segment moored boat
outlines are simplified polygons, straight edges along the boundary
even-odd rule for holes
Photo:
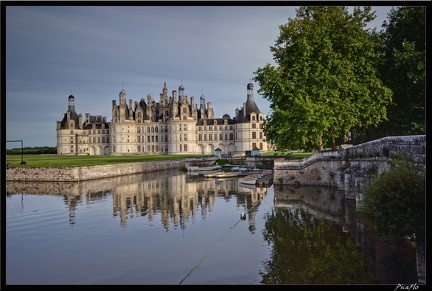
[[[189,171],[217,171],[222,170],[222,166],[216,165],[218,166],[210,166],[206,167],[198,166],[192,166],[185,168]]]
[[[258,179],[255,178],[240,178],[239,181],[241,183],[249,185],[254,185],[256,184],[256,180]]]
[[[249,170],[245,167],[236,166],[230,169],[232,170],[230,171],[235,172],[245,172]]]
[[[238,177],[239,174],[236,172],[218,172],[214,174],[214,177],[219,178],[237,177]]]

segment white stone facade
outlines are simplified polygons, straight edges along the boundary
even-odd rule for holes
[[[139,102],[131,99],[126,102],[126,93],[124,89],[120,91],[118,105],[116,100],[112,100],[112,122],[107,122],[106,118],[99,115],[94,116],[87,113],[83,122],[81,114],[76,114],[74,103],[75,97],[70,95],[68,99],[69,105],[62,121],[57,121],[57,155],[132,155],[155,154],[214,154],[216,149],[220,149],[222,155],[244,155],[244,152],[258,148],[262,153],[269,150],[264,134],[263,127],[265,116],[259,109],[254,100],[252,83],[247,84],[247,99],[241,108],[235,110],[235,117],[231,118],[227,113],[220,118],[215,118],[213,107],[211,102],[206,103],[203,94],[200,98],[200,104],[195,104],[194,96],[189,98],[184,94],[183,84],[179,88],[178,96],[175,89],[169,97],[165,81],[158,103],[149,94],[146,101],[143,97]]]

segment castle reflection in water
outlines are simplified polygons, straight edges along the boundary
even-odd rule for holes
[[[186,228],[186,222],[198,215],[205,217],[207,213],[213,209],[216,196],[222,196],[228,199],[237,198],[237,206],[242,206],[249,215],[250,230],[254,231],[254,213],[266,194],[268,187],[243,187],[237,178],[216,179],[190,175],[179,170],[164,170],[148,173],[114,177],[107,179],[101,179],[77,182],[44,182],[22,181],[7,181],[6,186],[6,194],[64,195],[69,211],[69,222],[74,225],[77,206],[84,203],[89,204],[95,201],[112,198],[113,202],[113,215],[120,217],[122,227],[127,227],[127,220],[136,216],[146,216],[149,221],[153,221],[155,215],[160,216],[162,225],[168,229],[172,223],[176,227]]]

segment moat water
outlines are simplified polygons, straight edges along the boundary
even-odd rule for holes
[[[167,170],[139,175],[132,175],[100,180],[68,183],[26,182],[7,182],[5,202],[6,237],[5,270],[1,278],[4,285],[237,285],[287,284],[297,285],[322,284],[395,284],[413,284],[417,282],[415,247],[409,243],[398,245],[375,240],[368,234],[366,226],[355,215],[355,201],[345,200],[343,192],[323,187],[303,187],[297,188],[272,186],[252,188],[241,186],[237,178],[216,179],[190,175],[178,170]]]

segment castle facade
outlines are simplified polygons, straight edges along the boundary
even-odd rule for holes
[[[214,117],[214,110],[211,102],[206,103],[204,94],[200,98],[198,107],[193,96],[189,98],[184,94],[183,84],[169,96],[165,81],[158,103],[149,94],[146,101],[143,97],[140,101],[126,100],[126,93],[123,88],[119,94],[118,105],[116,100],[112,100],[112,118],[109,123],[106,117],[86,113],[84,120],[81,113],[77,115],[74,104],[75,98],[72,94],[68,98],[68,109],[61,121],[57,121],[57,155],[133,155],[156,154],[215,154],[215,150],[219,150],[222,155],[244,155],[245,151],[258,149],[263,152],[269,150],[263,130],[264,115],[259,109],[254,100],[252,83],[247,83],[247,99],[241,108],[235,109],[235,115],[232,119],[227,113],[220,118]]]

